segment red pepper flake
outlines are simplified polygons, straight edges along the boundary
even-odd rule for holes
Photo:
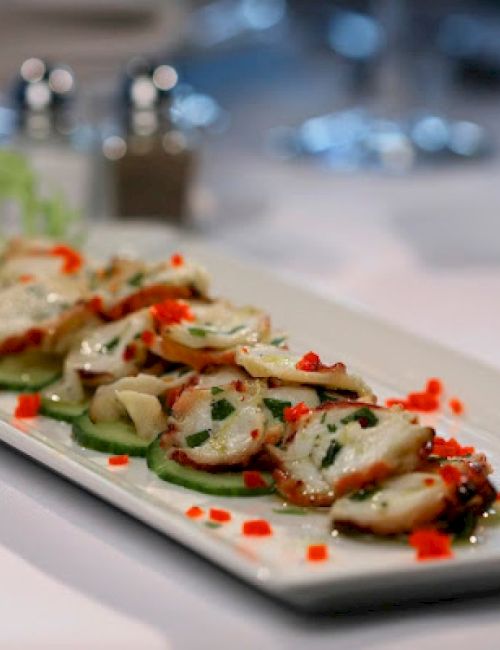
[[[439,474],[447,484],[453,486],[459,486],[462,482],[462,474],[458,468],[452,465],[448,464],[443,466],[439,469]]]
[[[404,399],[400,398],[389,398],[385,400],[385,403],[386,407],[390,408],[393,406],[397,405],[401,406],[405,408],[407,407],[407,403]]]
[[[243,523],[242,530],[242,534],[246,536],[261,537],[271,536],[273,534],[272,529],[268,521],[264,520],[248,520]]]
[[[254,429],[253,431],[252,429],[250,436],[251,434],[252,439],[254,439],[258,438],[259,434],[259,430],[258,429]]]
[[[283,412],[284,417],[285,421],[290,422],[295,422],[299,419],[304,415],[309,414],[310,410],[304,402],[300,402],[294,406],[290,407],[286,407]]]
[[[241,380],[233,380],[232,385],[236,391],[241,392],[241,393],[246,392],[246,388],[245,383]]]
[[[50,250],[50,254],[62,257],[63,261],[62,272],[66,274],[71,274],[79,271],[83,263],[83,257],[75,250],[65,245],[56,245]]]
[[[188,518],[196,519],[202,517],[204,513],[203,509],[197,506],[193,506],[191,507],[185,511],[185,516],[190,517]]]
[[[448,403],[449,407],[453,414],[458,416],[463,414],[464,412],[464,405],[462,401],[457,398],[453,397],[455,398],[450,398],[450,399]]]
[[[170,262],[173,267],[179,267],[184,265],[185,261],[183,256],[179,253],[173,253],[170,259]]]
[[[306,556],[308,561],[313,562],[320,562],[328,560],[329,553],[328,552],[328,548],[326,544],[312,544],[308,546]]]
[[[141,339],[147,346],[151,346],[154,342],[155,338],[155,333],[149,330],[146,330],[141,333]]]
[[[424,484],[427,486],[431,486],[435,484],[435,479],[433,478],[428,477],[424,479]]]
[[[41,397],[39,393],[35,393],[31,394],[20,394],[17,399],[17,404],[13,415],[17,418],[29,418],[36,417],[39,412],[41,404]]]
[[[314,352],[310,351],[303,356],[296,364],[296,369],[308,372],[314,372],[319,370],[322,364],[321,365],[320,357]]]
[[[433,447],[431,452],[432,454],[443,458],[467,456],[475,452],[475,448],[472,446],[461,446],[455,438],[450,438],[449,440],[436,436],[433,441]]]
[[[18,277],[19,282],[24,283],[22,284],[28,283],[34,280],[35,280],[35,276],[30,274],[23,274]]]
[[[184,320],[193,321],[195,317],[187,303],[172,299],[168,299],[163,302],[154,305],[150,308],[153,316],[161,325],[166,325],[179,324]]]
[[[436,378],[431,378],[427,380],[425,392],[432,395],[441,395],[443,391],[443,385],[441,381]]]
[[[440,532],[434,529],[420,529],[414,531],[409,537],[409,544],[415,548],[417,552],[417,560],[421,561],[433,559],[447,559],[453,557],[451,546],[451,536]]]
[[[111,466],[123,466],[128,464],[129,462],[129,456],[126,454],[121,454],[123,455],[118,455],[112,456],[108,458],[108,464]]]
[[[437,410],[439,407],[439,402],[438,398],[434,395],[424,392],[417,392],[413,393],[409,393],[407,397],[407,407],[411,410],[416,410],[426,412],[431,412]]]
[[[231,520],[231,513],[225,510],[213,508],[211,508],[209,512],[209,518],[213,521],[220,523],[224,523]]]
[[[262,475],[259,471],[243,471],[243,478],[245,486],[250,489],[264,488],[268,486],[264,479]]]
[[[137,351],[136,345],[133,343],[129,343],[125,348],[123,352],[123,360],[128,362],[134,359]]]
[[[89,306],[90,310],[97,314],[98,314],[103,311],[103,301],[101,297],[99,296],[95,296],[90,299],[88,303],[88,308]]]

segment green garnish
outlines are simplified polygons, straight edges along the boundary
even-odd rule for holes
[[[334,424],[327,424],[327,428],[329,432],[333,433],[336,432],[337,428],[338,427]]]
[[[270,341],[270,345],[272,345],[278,347],[282,345],[287,340],[286,336],[281,336],[283,337],[278,337],[273,339]]]
[[[363,428],[369,428],[377,425],[379,420],[375,414],[367,407],[364,407],[357,410],[351,414],[342,419],[341,422],[345,424],[355,421],[358,421]]]
[[[321,418],[321,424],[324,424],[325,422],[327,413],[326,412],[324,413],[323,414]],[[329,424],[328,426],[330,426]]]
[[[272,508],[273,512],[280,515],[285,515],[304,516],[310,513],[306,508],[292,507],[286,507],[284,508]]]
[[[381,488],[374,486],[370,487],[367,487],[351,494],[348,498],[354,501],[364,501],[370,498],[380,491]]]
[[[213,386],[211,389],[211,391],[212,395],[216,395],[222,393],[223,391],[223,389],[221,387],[217,386]]]
[[[336,457],[342,448],[342,446],[337,440],[332,440],[322,461],[321,466],[322,468],[326,468],[330,466],[334,463]]]
[[[316,392],[321,404],[328,402],[332,402],[339,401],[339,396],[335,394],[330,392],[323,387],[317,387]]]
[[[186,443],[190,448],[194,448],[199,446],[203,444],[210,436],[210,431],[209,429],[203,430],[196,433],[190,435],[186,437]]]
[[[128,281],[128,285],[135,287],[141,287],[145,276],[144,272],[138,272],[132,276]]]
[[[284,409],[292,406],[292,403],[289,401],[285,401],[272,398],[264,398],[263,401],[265,405],[269,410],[275,419],[278,419],[284,422]]]
[[[223,398],[212,403],[211,410],[212,419],[216,421],[221,421],[225,419],[235,411],[235,408],[230,402]]]
[[[205,337],[207,334],[207,330],[202,328],[196,327],[190,327],[189,329],[188,327],[188,331],[192,336],[199,337]]]
[[[207,528],[216,529],[221,527],[221,524],[214,522],[209,521],[204,524]]]
[[[239,325],[232,328],[232,329],[226,332],[227,335],[231,335],[245,328],[245,325]]]
[[[105,343],[100,347],[107,353],[112,351],[116,348],[119,343],[120,339],[118,336],[116,336]]]

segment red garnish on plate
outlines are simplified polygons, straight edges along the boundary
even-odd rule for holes
[[[185,320],[189,321],[193,321],[195,317],[187,303],[178,300],[168,299],[163,302],[152,306],[150,309],[153,316],[160,325],[167,325],[178,324]]]
[[[220,523],[224,523],[231,520],[231,513],[225,510],[213,508],[211,508],[209,512],[209,518],[213,521]]]
[[[464,405],[462,401],[457,398],[450,398],[448,404],[450,408],[450,409],[454,415],[462,415],[464,412]]]
[[[267,487],[267,484],[259,471],[252,471],[243,471],[243,478],[245,486],[250,489],[263,488]]]
[[[19,276],[18,280],[22,283],[28,283],[34,280],[35,280],[35,276],[34,276],[30,274],[23,274]]]
[[[424,484],[427,486],[431,486],[435,484],[435,479],[433,478],[428,477],[424,479]]]
[[[97,314],[101,313],[103,309],[103,301],[101,297],[99,296],[95,296],[90,299],[88,303],[88,308],[89,306],[90,310]]]
[[[136,354],[137,349],[135,344],[133,343],[129,343],[125,348],[123,352],[123,360],[128,362],[134,359]]]
[[[79,271],[83,263],[83,257],[75,250],[65,245],[56,245],[50,250],[50,254],[61,257],[63,261],[63,265],[61,271],[66,274],[71,274]]]
[[[401,406],[405,408],[407,407],[407,401],[401,398],[389,398],[385,400],[385,406],[389,408],[393,406],[397,405]]]
[[[417,552],[417,559],[421,561],[433,559],[445,559],[453,557],[451,546],[451,536],[440,532],[434,529],[419,529],[410,534],[409,539],[409,544],[415,548]]]
[[[245,384],[242,380],[238,379],[231,382],[231,383],[235,390],[239,392],[245,392],[246,388]]]
[[[450,464],[442,466],[439,470],[439,474],[448,485],[455,486],[459,486],[462,482],[462,474],[458,468]]]
[[[185,511],[185,515],[190,518],[195,519],[199,518],[203,516],[204,512],[200,507],[196,506],[191,507]]]
[[[435,395],[424,392],[415,392],[413,393],[409,393],[406,401],[408,409],[426,412],[431,412],[437,410],[439,407],[439,400]]]
[[[308,546],[306,556],[308,561],[313,562],[317,562],[326,561],[328,558],[328,548],[326,544],[312,544]]]
[[[268,521],[261,519],[263,520],[249,520],[243,523],[242,530],[243,535],[248,536],[260,537],[271,536],[272,534],[272,529]]]
[[[283,412],[284,420],[288,422],[295,422],[299,419],[304,415],[309,414],[310,410],[304,402],[300,402],[294,406],[290,407],[286,407]]]
[[[455,438],[450,438],[449,440],[436,436],[433,441],[433,446],[431,454],[444,458],[467,456],[475,452],[475,448],[472,446],[461,446]]]
[[[117,455],[109,457],[108,460],[108,464],[111,466],[123,466],[128,464],[129,460],[129,456],[126,454],[120,454],[122,455]]]
[[[147,346],[151,346],[155,339],[155,333],[149,330],[146,330],[141,333],[141,339]]]
[[[308,372],[314,372],[319,370],[322,364],[318,355],[312,351],[310,351],[303,356],[296,364],[296,369]]]
[[[250,436],[251,434],[252,439],[256,439],[259,435],[259,431],[258,429],[254,429],[253,431],[252,429]]]
[[[439,379],[435,378],[431,378],[427,380],[425,392],[432,395],[440,395],[443,391],[443,384]]]
[[[13,415],[17,418],[29,418],[36,417],[39,412],[41,404],[41,397],[39,393],[35,393],[31,394],[20,394],[17,399],[17,404]]]
[[[184,265],[185,261],[183,256],[179,253],[173,253],[170,259],[170,262],[173,267],[179,267]]]

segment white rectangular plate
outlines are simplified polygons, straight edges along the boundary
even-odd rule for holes
[[[369,541],[359,538],[331,537],[326,512],[312,512],[303,516],[279,513],[284,503],[276,496],[249,498],[224,498],[207,496],[162,482],[149,472],[143,460],[134,458],[126,468],[109,468],[105,454],[82,449],[71,440],[69,425],[40,417],[34,420],[14,421],[12,415],[16,396],[4,393],[0,398],[0,439],[140,520],[148,524],[266,592],[305,609],[318,609],[376,603],[382,599],[430,598],[485,589],[497,584],[500,577],[500,527],[486,526],[479,544],[456,546],[453,560],[416,562],[413,549],[403,543]],[[258,305],[269,310],[276,326],[286,328],[294,345],[305,351],[313,348],[327,361],[343,360],[373,386],[380,397],[403,395],[410,390],[419,389],[430,375],[442,378],[449,393],[463,399],[467,407],[467,417],[454,419],[443,413],[428,419],[443,436],[457,435],[461,441],[487,453],[494,466],[500,467],[499,409],[500,377],[495,371],[453,352],[422,340],[343,305],[327,301],[201,246],[191,244],[188,251],[205,263],[214,276],[216,292],[240,302]],[[207,516],[195,521],[184,516],[185,509],[198,504],[206,513],[210,507],[220,507],[231,511],[232,521],[217,528],[207,526]],[[270,520],[274,534],[270,538],[252,539],[241,535],[242,522],[256,517]],[[327,543],[330,551],[330,560],[314,564],[306,561],[306,549],[310,543]]]

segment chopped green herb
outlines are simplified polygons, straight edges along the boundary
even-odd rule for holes
[[[145,276],[144,272],[138,272],[132,276],[128,281],[128,285],[135,287],[141,287]]]
[[[202,328],[196,327],[190,327],[189,329],[188,327],[188,331],[192,336],[199,337],[205,337],[207,334],[207,330]]]
[[[342,448],[342,445],[336,440],[332,440],[322,461],[321,466],[322,468],[326,468],[330,466],[334,463],[336,457]]]
[[[324,424],[326,420],[327,413],[326,412],[324,413],[323,414],[321,418],[321,424]],[[328,426],[330,426],[329,424]]]
[[[217,386],[213,386],[211,389],[211,391],[212,395],[216,395],[222,393],[223,391],[223,389],[221,387]]]
[[[321,404],[328,402],[332,402],[339,401],[339,396],[329,391],[323,387],[317,387],[316,392]]]
[[[245,325],[239,325],[232,328],[232,329],[226,332],[227,335],[231,335],[245,328]]]
[[[345,424],[355,421],[358,421],[363,428],[369,428],[374,426],[378,424],[378,418],[368,407],[364,407],[357,410],[351,414],[342,419],[341,422]]]
[[[107,342],[103,344],[102,344],[101,348],[107,353],[112,351],[116,348],[119,343],[120,340],[118,336],[116,336]]]
[[[280,515],[285,515],[304,516],[310,513],[306,508],[294,507],[285,507],[283,508],[273,508],[273,512]]]
[[[190,435],[186,437],[186,443],[190,448],[194,448],[199,446],[203,444],[210,436],[210,431],[209,429],[203,430],[196,433]]]
[[[265,405],[269,410],[275,419],[278,419],[284,422],[284,409],[293,405],[290,401],[285,401],[272,398],[264,398],[263,401]]]
[[[287,340],[286,336],[280,336],[282,337],[277,337],[271,340],[270,343],[270,344],[274,346],[279,347]]]
[[[204,524],[207,528],[216,529],[221,527],[221,524],[215,522],[209,521]]]
[[[212,403],[211,410],[212,419],[216,421],[221,421],[225,419],[235,411],[235,408],[230,402],[223,398]]]
[[[348,498],[354,501],[364,501],[370,498],[380,491],[380,487],[373,486],[372,487],[368,487],[357,491],[351,494]]]
[[[327,428],[329,432],[333,433],[336,432],[337,428],[338,427],[334,424],[327,424]]]

